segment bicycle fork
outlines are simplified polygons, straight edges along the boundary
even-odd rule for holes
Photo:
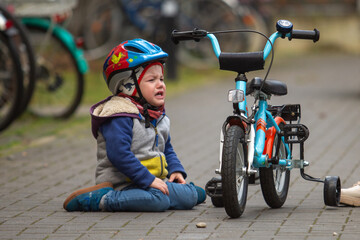
[[[248,137],[246,137],[246,140],[248,148],[248,153],[247,158],[248,162],[247,171],[247,175],[249,176],[258,172],[258,170],[257,170],[252,167],[254,159],[254,151],[255,134],[254,125],[250,125],[250,130],[248,134]],[[220,134],[220,140],[219,163],[219,169],[218,167],[215,171],[216,174],[221,174],[222,160],[222,156],[224,140],[224,132],[222,127]],[[227,120],[224,124],[228,124]]]
[[[248,147],[248,152],[247,161],[248,159],[247,173],[248,175],[256,173],[258,171],[251,167],[253,163],[254,155],[254,148],[255,134],[254,127],[252,124],[250,127],[250,130],[246,139]],[[227,119],[224,125],[225,125],[221,130],[220,134],[220,138],[219,164],[219,169],[218,167],[215,171],[216,174],[221,174],[222,162],[222,157],[224,140],[224,136],[225,134],[223,129],[229,124]]]

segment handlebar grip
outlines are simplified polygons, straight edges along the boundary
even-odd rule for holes
[[[312,41],[317,42],[319,40],[320,36],[320,31],[316,29],[312,30],[314,31],[304,30],[292,30],[291,38],[288,40],[291,40],[292,38],[299,39],[305,39],[314,40]]]
[[[198,42],[199,41],[203,38],[207,36],[208,32],[206,30],[196,29],[192,30],[194,31],[181,31],[173,30],[173,32],[171,34],[171,40],[176,44],[178,44],[180,41],[193,40]]]

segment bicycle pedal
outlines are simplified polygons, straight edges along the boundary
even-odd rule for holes
[[[205,187],[205,190],[208,196],[211,197],[222,197],[222,185],[221,178],[218,178],[214,177],[208,181]]]
[[[282,130],[283,130],[283,133],[285,140],[286,143],[291,143],[289,144],[296,143],[302,143],[307,139],[309,135],[309,131],[307,127],[305,125],[301,124],[286,124]]]

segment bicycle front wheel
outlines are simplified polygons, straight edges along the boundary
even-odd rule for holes
[[[274,208],[280,208],[284,204],[287,197],[290,179],[290,171],[284,166],[277,165],[273,165],[268,168],[260,168],[260,173],[259,171],[261,188],[265,201],[269,207]],[[272,153],[272,157],[276,157],[276,149],[278,144],[280,144],[278,153],[277,154],[278,159],[286,159],[287,155],[286,154],[286,150],[284,142],[282,141],[279,142],[278,140],[280,136],[276,133],[274,140]],[[282,128],[284,124],[280,124],[279,127]]]
[[[79,105],[82,99],[84,84],[83,74],[79,70],[76,62],[70,51],[58,37],[50,32],[46,29],[33,26],[27,26],[30,38],[36,57],[36,87],[29,107],[31,112],[38,116],[62,118],[70,117],[75,111]]]
[[[247,147],[245,141],[245,135],[243,129],[236,125],[233,125],[226,131],[223,148],[222,163],[221,174],[222,178],[223,196],[223,200],[226,213],[232,218],[237,218],[241,216],[245,208],[246,203],[247,199],[248,183],[248,177],[246,172],[247,166]]]

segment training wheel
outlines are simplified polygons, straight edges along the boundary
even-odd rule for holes
[[[330,206],[338,206],[340,201],[341,188],[341,184],[340,179],[338,176],[326,176],[324,183],[324,201],[325,205]]]

